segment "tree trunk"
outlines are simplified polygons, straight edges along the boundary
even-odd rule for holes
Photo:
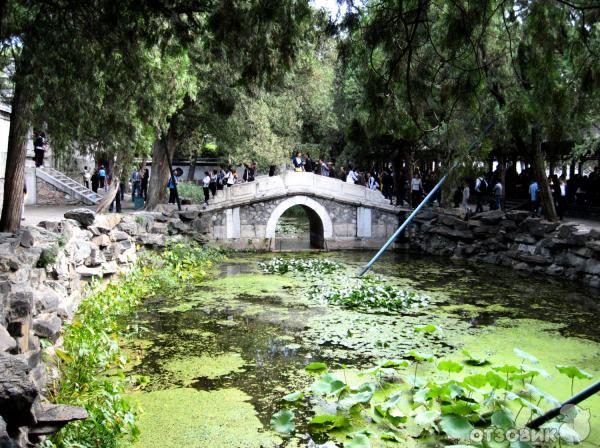
[[[394,188],[396,195],[396,205],[404,205],[401,200],[405,199],[399,197],[399,196],[403,186],[400,183],[403,182],[404,178],[400,176],[402,169],[402,152],[399,150],[395,150],[394,156],[392,160],[394,173],[395,173],[394,180]]]
[[[419,204],[412,204],[412,180],[414,173],[414,151],[410,148],[408,152],[407,169],[408,192],[408,203],[414,208]]]
[[[103,213],[107,211],[109,207],[116,195],[118,191],[118,187],[120,182],[121,172],[121,168],[116,162],[113,166],[112,171],[111,187],[98,205],[96,209],[96,213]]]
[[[541,148],[541,139],[538,127],[532,127],[531,140],[532,164],[535,177],[538,183],[542,205],[546,219],[550,221],[559,221],[554,202],[546,174],[544,157]]]
[[[156,140],[153,146],[152,161],[152,169],[149,181],[148,198],[146,202],[146,210],[153,210],[159,204],[165,201],[166,197],[166,187],[170,176],[168,162],[173,156],[178,143],[175,137],[174,126],[170,126],[166,136],[162,135],[159,139]]]
[[[195,172],[196,168],[196,164],[198,155],[198,152],[194,150],[191,156],[190,160],[190,164],[188,172],[187,180],[189,181],[193,181],[194,179]]]
[[[12,109],[10,122],[6,164],[2,212],[0,222],[0,232],[14,232],[20,228],[22,208],[24,197],[24,173],[25,169],[27,136],[30,125],[28,116],[32,101],[32,91],[26,86],[23,74],[19,73],[21,64],[17,61],[17,72],[15,79],[14,91],[11,105]]]

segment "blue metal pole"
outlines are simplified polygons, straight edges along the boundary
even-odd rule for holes
[[[365,274],[402,232],[425,205],[434,195],[446,180],[449,174],[445,174],[423,200],[412,212],[408,217],[396,231],[380,249],[374,257],[370,260],[368,264],[359,271],[358,276],[361,276]]]

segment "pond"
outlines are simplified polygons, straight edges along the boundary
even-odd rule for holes
[[[373,254],[365,252],[336,252],[324,254],[295,254],[296,257],[327,258],[344,264],[343,272],[318,277],[294,274],[268,275],[261,272],[257,263],[274,258],[275,254],[239,254],[214,267],[208,280],[186,286],[169,297],[154,298],[145,302],[131,319],[144,330],[140,338],[130,342],[127,348],[133,359],[130,373],[147,376],[147,384],[133,395],[143,410],[139,422],[141,434],[136,447],[285,447],[306,446],[310,436],[322,444],[328,438],[310,433],[299,418],[292,436],[284,437],[271,431],[269,423],[272,415],[282,407],[281,397],[313,383],[316,377],[303,368],[312,361],[322,361],[331,366],[346,366],[350,375],[354,369],[370,367],[381,358],[401,358],[411,350],[426,351],[437,356],[461,357],[464,349],[476,356],[487,357],[495,363],[516,362],[513,349],[517,348],[538,356],[542,367],[553,374],[552,381],[540,379],[539,384],[561,400],[569,397],[571,381],[554,374],[556,364],[572,364],[584,369],[597,379],[600,375],[600,327],[597,323],[600,294],[548,278],[522,274],[503,268],[469,264],[440,259],[388,254],[373,269],[387,283],[414,289],[428,297],[428,304],[402,313],[384,312],[373,313],[341,308],[314,299],[314,291],[328,286],[343,285]],[[591,427],[600,427],[600,397],[596,395],[582,406],[591,412]],[[414,333],[415,325],[434,324],[444,330],[440,334]],[[600,446],[600,434],[593,431],[584,446]],[[591,382],[581,381],[575,385],[582,387]]]

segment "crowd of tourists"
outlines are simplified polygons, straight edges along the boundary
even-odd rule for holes
[[[380,170],[373,168],[365,170],[350,164],[339,166],[322,158],[313,160],[310,155],[297,152],[290,159],[292,169],[297,172],[308,172],[362,186],[371,190],[379,190],[385,198],[396,205],[416,207],[438,182],[438,171],[415,169],[411,177],[405,169],[395,172],[388,166]],[[505,198],[508,194],[518,202],[527,199],[532,214],[544,216],[540,187],[529,167],[519,173],[512,167],[504,173],[504,183],[499,170],[480,175],[473,179],[463,179],[454,191],[451,199],[443,202],[475,212],[505,208]],[[567,179],[566,173],[549,175],[550,194],[554,201],[558,215],[562,220],[569,205],[600,206],[600,172],[597,166],[589,175],[574,174]],[[205,205],[221,190],[239,183],[253,182],[257,175],[257,165],[255,161],[243,164],[242,174],[233,166],[219,165],[216,169],[204,171],[201,181]],[[107,191],[111,182],[111,176],[103,165],[90,169],[86,166],[83,172],[84,185],[97,193],[100,188]],[[146,201],[150,174],[147,168],[133,171],[129,179],[132,203],[137,200]],[[184,171],[177,167],[171,174],[167,185],[170,205],[176,203],[176,188]],[[121,209],[119,201],[124,199],[125,186],[122,181],[119,186],[116,201],[117,210]],[[441,189],[431,196],[430,203],[442,204]],[[276,167],[269,168],[269,176],[275,175]],[[43,156],[38,160],[43,164]]]

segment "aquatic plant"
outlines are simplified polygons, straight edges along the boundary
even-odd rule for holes
[[[426,304],[428,300],[427,296],[420,294],[415,291],[401,288],[392,285],[384,284],[378,277],[369,276],[364,277],[348,279],[345,287],[321,288],[316,289],[312,292],[316,298],[329,303],[339,305],[346,308],[353,308],[371,310],[375,310],[379,309],[393,311],[400,311],[418,307]]]
[[[86,407],[89,419],[71,423],[43,443],[43,447],[100,446],[107,448],[121,446],[124,437],[135,438],[138,433],[136,425],[136,411],[126,396],[126,392],[137,379],[125,377],[124,372],[128,359],[120,343],[135,330],[123,325],[123,316],[127,315],[146,298],[159,294],[188,279],[200,279],[211,262],[221,257],[220,251],[195,244],[180,244],[169,245],[163,252],[142,254],[137,264],[128,274],[117,281],[102,287],[97,283],[91,286],[91,292],[83,299],[73,322],[65,326],[63,347],[56,350],[56,363],[60,373],[59,381],[50,390],[50,398],[53,402]]]
[[[338,270],[343,266],[339,263],[328,259],[310,258],[274,258],[268,261],[258,263],[259,268],[265,273],[272,274],[285,274],[289,272],[296,272],[312,274],[330,274]]]
[[[536,446],[551,447],[565,443],[580,443],[590,429],[577,426],[578,408],[574,407],[562,414],[559,420],[546,424],[536,432],[525,427],[530,420],[559,404],[557,400],[533,384],[536,377],[547,375],[542,369],[535,368],[525,362],[537,362],[536,358],[516,348],[515,353],[522,359],[521,363],[487,367],[478,367],[476,372],[463,373],[464,365],[472,365],[470,356],[461,363],[451,359],[439,359],[431,373],[418,381],[410,368],[411,362],[407,359],[385,359],[370,369],[359,372],[358,377],[367,379],[356,387],[335,372],[322,373],[312,385],[303,390],[290,393],[283,398],[287,406],[275,415],[272,424],[280,432],[292,432],[295,426],[282,423],[295,421],[294,408],[314,406],[314,417],[307,417],[307,425],[312,433],[325,433],[335,440],[344,442],[344,448],[356,446],[369,447],[372,440],[393,441],[412,446],[418,441],[437,441],[454,446],[514,447],[525,448]],[[592,376],[573,366],[558,365],[558,372],[572,379],[588,379]],[[416,362],[434,362],[433,357],[413,352],[406,355]]]

